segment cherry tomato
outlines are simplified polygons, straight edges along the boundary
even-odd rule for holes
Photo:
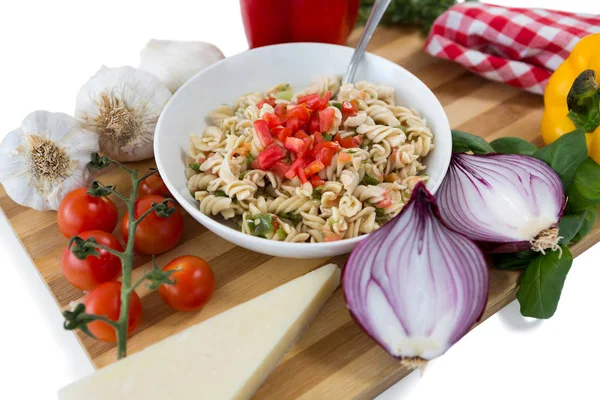
[[[170,201],[168,206],[176,208],[176,211],[168,217],[162,217],[153,212],[146,216],[138,225],[136,231],[134,248],[136,252],[147,255],[164,253],[177,245],[183,233],[183,219],[177,205]],[[165,197],[150,195],[141,197],[136,201],[135,208],[135,217],[138,218],[145,212],[152,207],[153,203],[159,204],[165,200]],[[129,226],[128,213],[126,213],[121,224],[121,231],[124,241],[128,241],[128,230]]]
[[[72,191],[64,197],[59,206],[57,217],[59,229],[65,237],[70,238],[82,232],[92,230],[100,230],[108,232],[112,232],[116,226],[118,219],[118,214],[115,204],[108,198],[104,196],[97,197],[87,194],[87,188],[80,188]]]
[[[121,307],[121,282],[115,281],[109,281],[100,285],[90,292],[84,299],[85,309],[85,313],[94,315],[105,316],[112,321],[118,321]],[[128,325],[128,336],[137,328],[142,318],[142,302],[137,294],[134,290],[130,296],[130,303]],[[116,333],[113,327],[102,321],[93,321],[87,325],[91,333],[98,339],[105,342],[116,342]]]
[[[116,279],[121,274],[121,262],[119,258],[105,250],[98,249],[99,256],[89,256],[84,260],[79,260],[67,246],[63,251],[62,260],[62,271],[66,279],[74,286],[83,290],[90,290],[102,283]],[[123,247],[119,242],[112,234],[98,230],[93,230],[80,233],[78,236],[85,240],[93,237],[98,244],[108,247],[117,251],[123,251]]]
[[[213,271],[207,262],[198,257],[189,255],[175,258],[164,267],[162,271],[180,270],[171,274],[171,278],[175,278],[175,284],[164,284],[159,287],[159,292],[163,300],[172,308],[179,311],[192,311],[197,310],[206,305],[211,298],[213,294],[215,286],[215,279]]]
[[[138,196],[155,195],[162,196],[167,198],[171,198],[172,196],[168,189],[166,185],[159,174],[156,173],[143,180],[140,184],[138,188]]]

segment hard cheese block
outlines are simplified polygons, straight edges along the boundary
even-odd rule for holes
[[[110,400],[126,399],[130,400],[199,399],[246,399],[252,396],[286,352],[294,343],[339,284],[341,271],[333,264],[329,264],[300,277],[277,288],[153,345],[142,351],[108,366],[62,389],[59,393],[59,400]]]

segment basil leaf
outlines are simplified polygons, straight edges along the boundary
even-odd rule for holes
[[[460,153],[471,151],[476,154],[485,154],[490,153],[495,151],[493,147],[482,138],[481,137],[457,130],[452,130],[452,151]]]
[[[269,214],[260,214],[253,217],[252,218],[253,225],[254,229],[252,235],[266,238],[270,238],[273,234],[274,228],[272,224],[272,216]]]
[[[588,207],[600,204],[600,165],[596,163],[593,159],[587,157],[577,170],[574,179],[573,184],[568,193],[568,207],[570,211],[580,211]]]
[[[585,212],[585,216],[583,222],[579,231],[572,239],[572,243],[575,243],[579,241],[589,233],[593,228],[598,218],[598,208],[595,206],[587,208],[581,212]]]
[[[510,253],[506,253],[494,254],[492,257],[492,262],[495,267],[501,269],[521,269],[526,268],[529,263],[539,256],[539,253],[532,251],[520,251],[522,252]]]
[[[562,255],[559,259],[560,251],[555,251],[539,256],[531,262],[520,279],[520,286],[516,296],[521,306],[521,315],[544,319],[550,318],[555,312],[559,301],[564,282],[572,264],[573,258],[567,246],[561,245]]]
[[[533,156],[545,162],[557,172],[561,179],[565,192],[568,191],[575,177],[577,170],[587,157],[587,147],[584,130],[577,129],[562,136],[557,140],[549,145],[541,148],[534,153]]]
[[[369,175],[365,174],[362,180],[362,184],[363,183],[366,185],[379,185],[380,182],[374,177],[373,177]]]
[[[558,226],[559,230],[559,234],[562,238],[560,243],[568,245],[580,230],[582,226],[586,213],[585,211],[580,211],[582,212],[568,214],[563,216],[559,222]]]
[[[516,137],[502,137],[491,142],[490,145],[492,146],[496,153],[507,154],[516,154],[527,155],[531,156],[537,151],[537,147],[533,144],[523,139]]]

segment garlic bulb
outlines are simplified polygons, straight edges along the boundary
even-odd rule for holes
[[[85,128],[98,134],[100,151],[116,161],[138,161],[153,157],[153,141],[156,124],[162,110],[171,95],[170,91],[155,77],[149,73],[130,67],[108,68],[103,66],[81,89],[77,97],[75,116]]]
[[[96,134],[84,130],[76,120],[67,114],[44,111],[37,111],[28,115],[24,120],[21,127],[9,133],[0,144],[0,181],[11,198],[19,204],[42,211],[51,209],[56,210],[62,198],[72,190],[89,185],[91,177],[86,165],[91,161],[91,154],[98,151],[98,138]]]
[[[195,42],[160,40],[152,39],[140,53],[141,59],[139,67],[140,69],[151,73],[167,86],[173,93],[177,90],[187,81],[199,71],[224,58],[223,53],[215,46],[211,44],[203,42]]]

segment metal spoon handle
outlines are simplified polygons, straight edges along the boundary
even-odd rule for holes
[[[367,46],[371,39],[374,32],[385,12],[392,0],[376,0],[373,4],[372,9],[359,40],[356,48],[348,66],[348,68],[343,78],[343,83],[350,83],[353,81],[356,70],[363,56]]]

